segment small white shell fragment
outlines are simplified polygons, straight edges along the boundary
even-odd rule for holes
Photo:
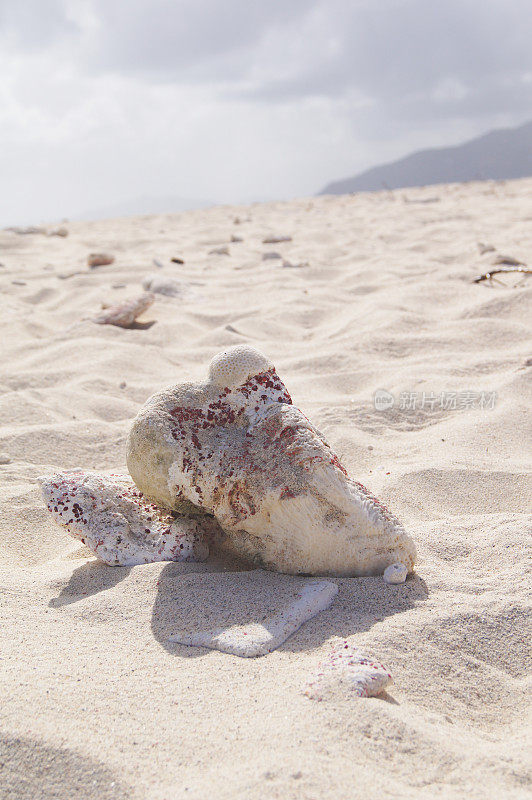
[[[134,324],[137,318],[152,305],[155,299],[155,295],[151,293],[145,293],[136,298],[127,299],[120,303],[104,309],[100,314],[91,320],[97,324],[109,324],[124,328],[129,328]]]
[[[262,583],[262,587],[269,585],[271,596],[268,601],[268,613],[262,617],[261,621],[212,630],[207,630],[190,633],[176,633],[169,637],[169,641],[189,646],[205,647],[241,657],[258,657],[270,653],[278,647],[307,621],[323,610],[329,607],[338,593],[338,586],[330,581],[321,581],[265,574],[261,571],[265,579]],[[286,584],[295,586],[287,603],[283,596],[281,590]],[[233,581],[239,576],[232,572]],[[257,588],[261,586],[261,582],[257,579]],[[259,597],[256,604],[260,607]]]
[[[396,563],[387,567],[384,571],[383,577],[385,582],[389,584],[400,584],[406,582],[407,573],[407,569],[405,565],[401,563]]]
[[[311,699],[319,701],[334,699],[343,699],[350,696],[361,697],[368,697],[375,696],[383,692],[392,681],[391,675],[383,665],[372,660],[345,641],[334,645],[328,657],[320,664],[316,673],[305,685],[303,689],[303,694]]]
[[[150,274],[145,277],[142,282],[143,288],[147,291],[173,297],[183,294],[183,285],[171,278],[155,274]]]

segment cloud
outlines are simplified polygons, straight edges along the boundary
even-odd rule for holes
[[[51,218],[86,208],[107,206],[129,195],[182,196],[234,202],[300,195],[317,191],[323,184],[417,148],[457,143],[495,126],[525,121],[532,106],[532,53],[527,36],[528,0],[448,0],[436,4],[421,0],[224,0],[97,0],[0,0],[0,167],[7,190],[0,194],[0,224],[32,215]]]

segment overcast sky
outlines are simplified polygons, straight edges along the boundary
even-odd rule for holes
[[[183,198],[232,203],[316,194],[330,180],[349,177],[364,169],[424,147],[455,144],[496,127],[511,126],[532,118],[531,0],[193,0],[0,0],[0,225],[46,221],[125,204],[137,198]]]

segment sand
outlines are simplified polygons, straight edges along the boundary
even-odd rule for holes
[[[529,542],[530,277],[505,275],[506,286],[471,283],[500,253],[532,264],[532,179],[503,183],[485,182],[194,211],[190,213],[68,224],[68,238],[0,232],[2,335],[0,370],[0,581],[2,602],[0,658],[0,799],[125,798],[159,800],[178,798],[419,798],[522,798],[530,788],[527,666],[530,657]],[[225,606],[223,588],[241,563],[167,564],[111,568],[98,563],[51,520],[40,497],[36,476],[58,469],[124,470],[124,444],[129,422],[147,397],[166,384],[201,378],[212,355],[229,344],[249,342],[273,359],[296,404],[325,434],[352,475],[388,504],[414,536],[420,553],[416,573],[403,585],[386,585],[381,577],[338,579],[338,598],[270,654],[253,659],[169,642],[168,636],[182,629],[231,627],[233,610],[249,607],[249,581],[240,605],[238,579]],[[334,643],[344,639],[389,668],[395,681],[380,698],[357,698],[341,692],[328,701],[309,701],[302,690]],[[160,295],[131,331],[89,321],[102,307],[142,293],[142,280],[155,272],[183,287],[176,297]],[[274,247],[283,259],[262,260],[267,236],[292,236]],[[85,261],[90,252],[112,253],[115,263],[89,270]],[[394,395],[393,407],[375,409],[374,393],[381,389]],[[480,255],[479,241],[497,249]],[[208,253],[227,246],[230,255]],[[256,617],[263,613],[258,591]]]

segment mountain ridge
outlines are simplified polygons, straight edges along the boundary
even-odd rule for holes
[[[318,194],[345,194],[360,191],[375,191],[445,183],[464,182],[474,180],[498,180],[523,178],[532,176],[532,120],[514,128],[495,129],[459,145],[441,148],[431,148],[414,152],[398,160],[373,167],[349,178],[328,183]]]

